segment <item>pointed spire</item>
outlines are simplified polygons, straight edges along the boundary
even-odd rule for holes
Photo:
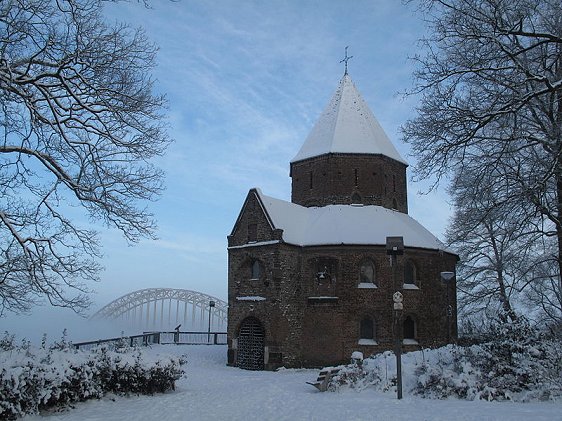
[[[330,102],[321,115],[298,153],[291,162],[295,162],[314,157],[331,153],[376,154],[384,155],[407,165],[386,134],[353,83],[350,76],[346,73],[342,78],[338,87]]]

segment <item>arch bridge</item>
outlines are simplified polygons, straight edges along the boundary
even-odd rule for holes
[[[92,319],[102,319],[120,321],[122,325],[135,329],[150,330],[171,330],[181,324],[181,331],[192,330],[206,331],[209,329],[213,331],[226,331],[227,325],[227,303],[221,299],[202,293],[185,289],[159,288],[150,288],[134,291],[122,296],[111,302],[92,315]]]

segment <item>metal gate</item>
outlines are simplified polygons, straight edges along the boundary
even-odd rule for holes
[[[252,370],[264,370],[264,339],[265,333],[262,325],[259,320],[253,317],[251,317],[244,320],[241,325],[238,338],[238,345],[237,366],[243,369]]]

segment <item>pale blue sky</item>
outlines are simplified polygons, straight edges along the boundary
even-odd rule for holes
[[[146,9],[133,2],[108,5],[107,18],[144,27],[150,39],[160,46],[155,73],[156,89],[168,96],[170,133],[175,142],[160,163],[167,173],[166,190],[160,201],[150,206],[159,221],[159,241],[147,241],[130,248],[117,231],[102,231],[105,270],[100,283],[92,286],[97,290],[93,311],[123,294],[146,287],[170,287],[196,290],[227,299],[227,260],[226,241],[249,189],[258,186],[268,195],[290,200],[289,162],[298,151],[315,121],[333,94],[344,71],[342,60],[345,46],[349,45],[349,72],[355,84],[401,154],[413,165],[414,159],[400,139],[399,126],[414,115],[416,98],[404,99],[399,93],[411,87],[413,64],[409,59],[418,49],[416,42],[424,31],[424,24],[412,6],[404,6],[400,0],[271,0],[267,1],[223,0],[182,0],[175,2],[152,0],[153,9]],[[409,181],[409,213],[435,234],[442,238],[449,211],[446,196],[440,192],[424,196],[416,195],[426,187]],[[72,318],[68,312],[37,309],[35,317],[43,312],[56,320]],[[31,320],[21,316],[0,321],[29,324]],[[37,329],[43,329],[49,318],[42,317]]]

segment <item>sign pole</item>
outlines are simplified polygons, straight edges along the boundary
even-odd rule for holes
[[[402,381],[401,348],[401,315],[403,308],[403,296],[399,289],[396,273],[397,267],[397,256],[404,254],[404,246],[403,237],[386,237],[386,244],[387,254],[391,256],[392,275],[394,288],[396,292],[393,294],[394,348],[396,359],[397,372],[396,376],[397,380],[397,399],[402,399]]]

